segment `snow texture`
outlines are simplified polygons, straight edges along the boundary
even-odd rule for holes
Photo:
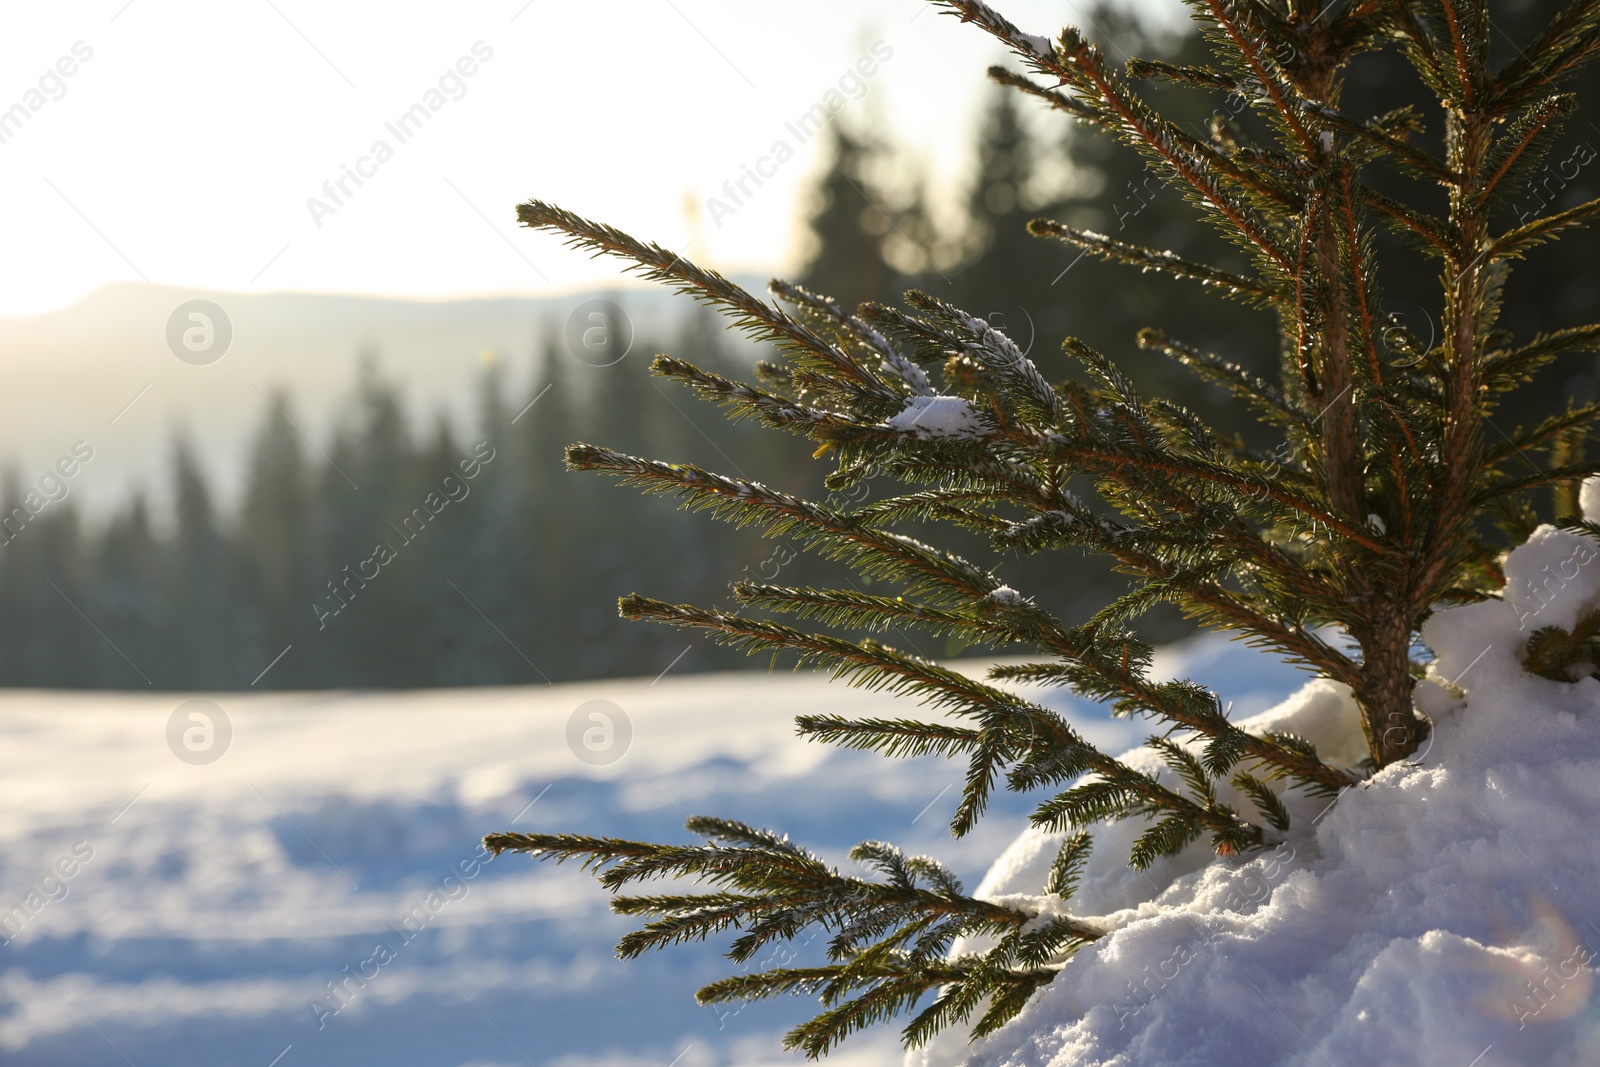
[[[985,434],[985,426],[966,400],[956,396],[919,396],[908,397],[905,407],[888,421],[888,426],[893,429],[913,433],[922,438],[944,437],[979,438]]]
[[[992,26],[999,27],[1011,27],[1014,41],[1025,45],[1037,55],[1045,59],[1054,58],[1054,49],[1049,39],[1043,36],[1025,33],[1012,27],[1009,21],[981,0],[973,0],[972,4],[983,21]]]
[[[1047,59],[1055,59],[1055,49],[1049,38],[1040,35],[1028,34],[1023,34],[1023,38],[1031,47],[1034,52],[1041,57]]]
[[[1443,611],[1425,625],[1422,639],[1436,656],[1416,703],[1435,722],[1430,740],[1411,762],[1390,767],[1335,802],[1287,794],[1294,825],[1276,846],[1234,862],[1214,860],[1202,842],[1140,874],[1125,866],[1138,821],[1103,827],[1072,911],[1114,931],[1064,964],[1059,975],[1003,1030],[973,1045],[954,1032],[907,1058],[907,1064],[1042,1067],[1231,1065],[1283,1067],[1577,1065],[1600,1059],[1600,1013],[1590,1006],[1600,954],[1600,850],[1593,844],[1600,803],[1600,680],[1588,676],[1569,684],[1531,675],[1520,666],[1527,638],[1539,626],[1567,627],[1600,602],[1600,545],[1585,537],[1543,526],[1507,557],[1505,598]],[[1267,712],[1240,721],[1249,730],[1292,730],[1313,741],[1325,758],[1349,764],[1365,752],[1349,692],[1319,679]],[[1063,836],[1029,829],[1000,856],[979,888],[978,895],[1024,903],[1040,888]],[[1600,484],[1590,481],[1581,496],[1586,518],[1600,521]],[[1147,771],[1161,766],[1142,748],[1126,758]]]
[[[1024,823],[1031,799],[1001,792],[973,835],[952,841],[946,825],[959,797],[962,766],[934,757],[893,761],[796,739],[793,716],[824,707],[854,717],[905,713],[904,701],[807,674],[654,675],[571,685],[380,693],[207,694],[232,720],[232,744],[217,763],[195,766],[175,758],[166,735],[173,711],[199,694],[0,692],[0,1062],[7,1067],[72,1067],[100,1064],[184,1067],[344,1066],[435,1067],[774,1067],[805,1062],[779,1048],[781,1032],[819,1010],[811,998],[700,1008],[692,990],[737,970],[724,957],[726,938],[618,962],[611,947],[636,921],[608,914],[606,894],[586,874],[509,855],[481,863],[478,837],[492,830],[556,830],[686,842],[685,813],[728,815],[783,831],[849,870],[848,847],[863,839],[885,839],[944,860],[971,885]],[[1157,652],[1158,671],[1211,683],[1245,677],[1249,709],[1267,708],[1295,686],[1296,672],[1238,644],[1209,640]],[[573,718],[590,699],[611,700],[631,719],[631,745],[615,764],[580,761],[570,741]],[[1028,687],[1029,695],[1058,709],[1094,744],[1115,751],[1137,742],[1142,730],[1062,691]],[[883,1026],[851,1039],[827,1061],[831,1067],[878,1067],[900,1056],[895,1029]],[[345,1005],[333,1016],[316,1014],[336,981]],[[955,664],[978,677],[987,664]]]
[[[1591,521],[1597,521],[1595,516],[1600,516],[1600,479],[1591,478],[1585,481],[1580,492],[1580,507],[1583,515]]]

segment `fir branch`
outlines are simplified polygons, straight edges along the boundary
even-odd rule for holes
[[[1103,115],[1091,106],[1064,93],[1037,85],[1026,77],[1001,66],[991,66],[987,71],[988,77],[997,83],[1013,88],[1043,101],[1051,107],[1061,111],[1081,121],[1092,122],[1099,120]]]
[[[1298,96],[1279,74],[1277,69],[1260,46],[1258,39],[1247,31],[1235,14],[1248,9],[1235,5],[1226,5],[1220,0],[1202,0],[1213,20],[1228,36],[1240,57],[1275,108],[1282,122],[1298,141],[1306,156],[1315,157],[1319,150],[1311,132],[1302,122],[1297,108],[1291,105],[1291,98]]]
[[[908,594],[933,593],[969,598],[984,596],[999,584],[989,573],[957,555],[932,548],[904,535],[872,529],[838,512],[758,483],[719,475],[694,466],[654,461],[590,445],[575,445],[568,449],[569,468],[604,472],[652,493],[672,493],[685,498],[687,507],[709,510],[717,517],[741,525],[755,525],[769,536],[795,535],[828,558],[845,560],[870,577],[885,577],[906,582]]]
[[[1522,477],[1507,479],[1477,492],[1470,500],[1474,509],[1487,509],[1489,505],[1508,497],[1520,496],[1530,490],[1567,481],[1579,480],[1600,474],[1600,460],[1543,469]]]
[[[847,876],[781,837],[726,820],[695,816],[687,828],[710,839],[707,845],[677,846],[549,834],[495,834],[484,840],[493,853],[521,852],[540,859],[577,860],[613,892],[640,879],[693,879],[721,889],[708,893],[615,897],[612,907],[618,914],[652,916],[642,929],[624,936],[617,949],[625,957],[739,928],[744,930],[727,955],[736,962],[746,961],[774,940],[793,941],[812,926],[836,932],[828,946],[829,966],[782,967],[735,976],[701,988],[696,999],[705,1004],[797,993],[820,994],[828,1011],[791,1032],[785,1043],[818,1057],[860,1027],[892,1017],[930,990],[984,975],[967,1010],[995,997],[996,987],[1026,989],[1022,1002],[1055,975],[1048,961],[1103,936],[1103,929],[1077,920],[1053,916],[1041,930],[1030,930],[1036,915],[965,895],[955,877],[931,859],[905,856],[891,846],[869,841],[852,850],[852,858],[877,870],[882,880]],[[956,936],[995,935],[1000,941],[986,953],[943,958]],[[926,1020],[907,1027],[908,1038],[919,1041],[930,1035]]]
[[[1376,123],[1356,120],[1330,106],[1298,97],[1296,103],[1305,113],[1334,130],[1348,134],[1378,150],[1403,168],[1421,177],[1432,178],[1443,184],[1452,185],[1459,183],[1460,177],[1447,164]],[[1415,122],[1408,108],[1389,116],[1389,120],[1414,129]]]
[[[1477,110],[1479,99],[1479,80],[1484,76],[1481,51],[1483,39],[1473,31],[1475,26],[1463,19],[1454,0],[1434,0],[1444,16],[1448,30],[1454,70],[1457,80],[1460,101],[1464,112]]]
[[[1548,143],[1559,130],[1561,120],[1573,110],[1575,99],[1571,94],[1556,94],[1539,101],[1526,111],[1497,142],[1493,156],[1486,163],[1487,174],[1478,193],[1484,204],[1495,202],[1500,189],[1521,184],[1518,179],[1528,176],[1541,158]]]
[[[833,715],[801,715],[795,719],[800,735],[845,748],[876,752],[887,757],[910,758],[932,755],[948,758],[975,750],[981,738],[981,730],[921,720],[872,718],[852,720]]]
[[[1020,487],[1014,478],[982,478],[987,471],[972,470],[967,473],[979,476],[970,487],[959,486],[903,494],[866,504],[852,513],[853,518],[865,525],[882,528],[909,521],[943,521],[996,533],[1010,530],[1013,524],[979,508],[996,508],[1016,502],[1018,496],[1043,497],[1047,490],[1035,480],[1027,480]],[[948,474],[948,467],[940,467],[938,473],[942,481]],[[917,476],[911,468],[904,473],[909,478]]]
[[[1286,292],[1268,283],[1243,277],[1208,265],[1190,262],[1169,251],[1158,251],[1127,243],[1093,231],[1081,230],[1049,219],[1035,219],[1028,224],[1029,233],[1042,237],[1053,237],[1086,250],[1102,259],[1138,267],[1143,272],[1156,271],[1176,277],[1188,278],[1219,289],[1226,295],[1243,298],[1259,305],[1270,306],[1288,298]]]
[[[1559,355],[1574,352],[1589,352],[1600,351],[1600,324],[1592,324],[1538,335],[1526,345],[1512,351],[1493,356],[1484,363],[1484,375],[1486,380],[1512,383],[1527,379],[1532,372],[1547,364]]]
[[[1159,330],[1146,329],[1139,332],[1137,341],[1141,348],[1161,352],[1210,381],[1223,386],[1254,405],[1275,422],[1310,430],[1310,420],[1277,389],[1244,368],[1213,354],[1200,351],[1171,338]]]
[[[1280,832],[1287,831],[1290,825],[1290,814],[1278,796],[1268,785],[1247,772],[1241,772],[1232,777],[1232,784],[1251,799],[1269,825]]]
[[[860,631],[881,631],[900,625],[914,625],[940,635],[1006,643],[1022,639],[1023,630],[1007,626],[1004,613],[991,613],[990,618],[980,619],[964,611],[937,608],[898,597],[879,596],[854,590],[796,588],[745,582],[735,583],[733,591],[741,606],[788,613],[829,626]]]
[[[1234,469],[1189,458],[1182,458],[1152,450],[1129,448],[1117,450],[1063,441],[1051,443],[1053,457],[1067,461],[1098,477],[1112,477],[1122,468],[1135,464],[1144,471],[1191,479],[1235,491],[1245,498],[1265,499],[1283,505],[1304,521],[1314,521],[1375,554],[1382,554],[1387,550],[1371,534],[1321,505],[1278,484],[1262,482]]]
[[[1088,861],[1092,847],[1092,835],[1087,831],[1081,831],[1068,837],[1061,847],[1045,885],[1045,892],[1069,898],[1075,891],[1084,868]]]
[[[729,409],[731,419],[754,418],[768,426],[787,429],[820,439],[835,440],[851,431],[866,432],[873,425],[854,418],[847,413],[814,407],[743,382],[734,381],[714,372],[706,371],[685,360],[663,355],[652,360],[651,370],[654,374],[685,384],[702,397]]]
[[[1531,248],[1554,239],[1570,228],[1588,224],[1600,215],[1600,197],[1559,213],[1532,221],[1501,236],[1490,245],[1489,256],[1491,260],[1520,256]]]
[[[1528,430],[1517,430],[1485,453],[1485,464],[1491,468],[1510,461],[1523,459],[1528,452],[1537,450],[1569,432],[1591,428],[1600,423],[1600,402],[1591,402],[1552,416]]]
[[[828,668],[831,677],[863,688],[919,698],[924,705],[980,720],[986,729],[969,767],[968,786],[952,820],[952,832],[960,836],[970,831],[986,806],[995,767],[1020,753],[1030,741],[1048,738],[1098,767],[1116,762],[1096,752],[1055,714],[1038,705],[953,672],[929,661],[868,639],[855,642],[688,605],[674,605],[634,595],[622,599],[620,609],[623,616],[706,630],[720,643],[752,654],[765,651],[789,651],[797,654],[797,665]]]
[[[1377,350],[1373,294],[1369,278],[1372,268],[1371,251],[1360,230],[1352,176],[1348,169],[1341,169],[1338,178],[1338,198],[1333,206],[1339,228],[1338,239],[1343,257],[1343,268],[1348,277],[1349,316],[1356,325],[1353,347],[1357,348],[1366,359],[1365,385],[1378,390],[1383,389],[1384,377]]]
[[[1515,57],[1505,65],[1495,80],[1494,103],[1498,109],[1518,107],[1526,97],[1568,76],[1593,57],[1600,44],[1600,0],[1575,0],[1553,18],[1534,41],[1525,48],[1519,48]]]
[[[671,284],[677,291],[692,294],[696,299],[728,311],[742,331],[757,339],[774,341],[791,351],[816,357],[859,394],[893,402],[896,395],[855,361],[796,320],[750,294],[715,271],[702,269],[659,245],[640,242],[620,230],[587,219],[553,205],[534,200],[517,206],[518,221],[525,226],[564,234],[570,246],[627,260],[646,278]]]
[[[1235,94],[1243,95],[1243,90],[1234,78],[1207,67],[1173,63],[1145,57],[1133,57],[1128,60],[1127,71],[1130,77],[1146,79],[1161,79],[1177,83]]]
[[[1097,107],[1105,112],[1104,125],[1125,135],[1133,143],[1147,149],[1232,225],[1235,230],[1280,268],[1287,269],[1287,260],[1264,223],[1245,206],[1227,194],[1211,169],[1222,159],[1219,154],[1154,115],[1145,105],[1118,84],[1096,49],[1077,31],[1069,27],[1062,31],[1058,52],[1070,64],[1056,63],[1044,67],[1042,72],[1057,75],[1063,82],[1093,94]],[[1007,44],[1016,30],[1007,23],[993,25],[983,17],[974,18]],[[957,10],[991,13],[985,5],[969,0],[936,0]]]
[[[1362,187],[1360,191],[1363,202],[1382,213],[1396,231],[1413,237],[1427,250],[1433,253],[1447,256],[1453,253],[1454,248],[1447,224],[1430,215],[1412,208],[1401,202],[1369,188]]]
[[[1025,33],[981,0],[932,0],[935,6],[947,8],[964,23],[975,23],[1042,73],[1052,73],[1059,76],[1064,72],[1048,39]]]
[[[1020,407],[1025,414],[1048,425],[1060,419],[1060,403],[1054,389],[1009,337],[986,322],[925,293],[912,291],[907,294],[908,302],[924,313],[924,317],[912,316],[885,305],[868,304],[868,314],[922,340],[940,355],[959,354],[968,356],[992,373],[1001,397]]]
[[[811,292],[798,285],[774,279],[771,284],[773,291],[786,300],[815,310],[843,326],[856,340],[874,353],[903,380],[913,395],[927,396],[934,395],[925,371],[898,351],[883,335],[860,318],[844,311],[831,299]]]

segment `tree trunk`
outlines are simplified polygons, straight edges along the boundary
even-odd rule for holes
[[[1410,671],[1410,630],[1398,606],[1389,605],[1381,621],[1362,643],[1363,653],[1364,691],[1358,698],[1370,755],[1379,768],[1410,756],[1418,749],[1428,733],[1428,724],[1414,713],[1412,695],[1414,683]]]

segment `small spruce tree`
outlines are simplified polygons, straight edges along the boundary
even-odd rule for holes
[[[748,652],[788,652],[849,682],[913,697],[938,717],[800,717],[802,735],[897,757],[934,754],[968,761],[952,833],[971,831],[995,788],[1044,791],[1032,822],[1067,834],[1042,894],[1064,898],[1043,911],[975,899],[938,863],[871,841],[853,852],[876,876],[845,875],[783,836],[719,818],[689,820],[702,844],[666,845],[560,834],[491,834],[489,848],[582,863],[612,892],[655,878],[698,880],[705,891],[614,897],[614,910],[647,920],[618,945],[622,956],[737,930],[728,958],[740,962],[813,928],[829,931],[826,963],[746,972],[700,990],[704,1003],[799,992],[819,995],[824,1009],[786,1041],[818,1057],[851,1032],[910,1010],[908,1045],[960,1021],[981,1036],[1009,1020],[1101,926],[1070,914],[1070,899],[1099,821],[1145,819],[1129,861],[1140,868],[1203,837],[1225,862],[1287,830],[1286,789],[1332,796],[1417,750],[1429,727],[1413,708],[1419,626],[1436,608],[1491,596],[1503,583],[1500,554],[1535,522],[1531,492],[1600,470],[1576,458],[1571,439],[1596,418],[1596,405],[1560,411],[1533,428],[1503,429],[1490,420],[1497,401],[1560,353],[1600,348],[1600,324],[1515,339],[1496,326],[1501,292],[1514,261],[1600,212],[1600,201],[1504,227],[1490,221],[1544,158],[1573,102],[1559,86],[1600,47],[1600,0],[1575,0],[1503,62],[1490,54],[1494,26],[1483,0],[1190,0],[1215,55],[1215,68],[1133,60],[1119,71],[1074,28],[1052,41],[1024,33],[979,0],[936,0],[1005,43],[1026,69],[992,76],[1130,145],[1252,261],[1240,274],[1043,219],[1030,229],[1098,256],[1188,280],[1278,317],[1281,371],[1271,383],[1176,338],[1146,331],[1138,345],[1231,390],[1281,434],[1282,447],[1264,455],[1173,402],[1143,398],[1109,358],[1070,337],[1063,344],[1083,378],[1050,382],[1000,329],[934,296],[911,291],[903,308],[868,303],[853,313],[822,294],[776,281],[772,305],[663,249],[538,201],[519,206],[523,224],[564,234],[576,247],[613,255],[719,309],[781,354],[746,384],[664,355],[653,368],[741,418],[807,436],[834,465],[828,488],[899,482],[906,490],[848,508],[809,501],[755,482],[582,443],[570,447],[567,462],[799,543],[897,587],[892,593],[740,583],[737,612],[624,597],[623,615],[699,629]],[[1361,767],[1333,766],[1299,736],[1249,733],[1230,722],[1218,694],[1191,682],[1152,679],[1151,650],[1129,626],[1160,602],[1350,687],[1370,752]],[[1103,553],[1135,583],[1086,624],[1068,627],[978,563],[903,532],[932,522],[977,530],[1007,552]],[[1171,786],[1095,749],[1058,714],[994,683],[1053,683],[1159,724],[1149,743],[1175,773]],[[1441,329],[1430,347],[1384,315],[1374,234],[1383,225],[1408,236],[1438,263]],[[1438,109],[1355,116],[1340,110],[1341,84],[1354,57],[1378,49],[1400,49]],[[856,633],[911,626],[1032,655],[1030,663],[995,667],[986,683]],[[1153,78],[1244,101],[1197,134],[1163,118],[1141,97],[1138,82]],[[1410,201],[1375,192],[1366,177],[1388,167],[1415,179]],[[1537,658],[1557,665],[1578,655],[1566,646]],[[782,615],[847,634],[775,622]]]

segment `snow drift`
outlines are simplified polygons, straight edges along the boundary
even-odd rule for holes
[[[1115,931],[1077,955],[1010,1025],[974,1045],[955,1032],[907,1059],[911,1065],[973,1064],[1036,1067],[1227,1064],[1296,1067],[1378,1064],[1453,1067],[1592,1064],[1600,1052],[1600,1016],[1590,1006],[1600,942],[1595,888],[1600,882],[1600,854],[1589,835],[1600,819],[1600,679],[1564,683],[1529,674],[1520,661],[1530,633],[1544,625],[1570,629],[1582,612],[1600,606],[1600,545],[1585,537],[1543,526],[1507,558],[1505,598],[1441,612],[1424,628],[1423,640],[1436,657],[1416,699],[1435,724],[1431,739],[1413,761],[1390,767],[1336,800],[1287,795],[1295,824],[1276,846],[1236,862],[1216,861],[1203,842],[1140,873],[1125,866],[1129,847],[1142,826],[1133,821],[1097,829],[1095,854],[1071,909]],[[1366,751],[1349,691],[1318,679],[1277,707],[1242,722],[1247,728],[1291,730],[1311,739],[1326,757],[1352,764]],[[1064,835],[1028,830],[1000,856],[977,892],[996,899],[1037,892]],[[1590,484],[1583,493],[1586,516],[1600,520],[1600,488]],[[1126,757],[1143,770],[1165,770],[1146,750]]]

